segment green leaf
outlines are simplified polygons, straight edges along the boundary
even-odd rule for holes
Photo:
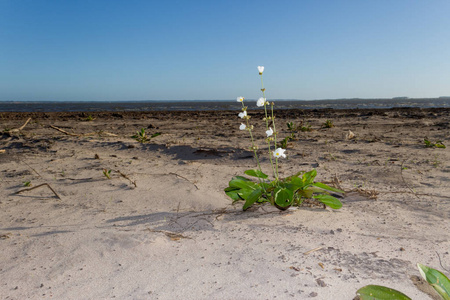
[[[156,137],[162,134],[158,132],[159,133],[155,133],[151,135],[151,139],[152,138]]]
[[[303,180],[298,177],[293,177],[290,181],[290,182],[294,188],[294,190],[297,189],[301,189],[305,187],[306,185]]]
[[[362,300],[412,300],[408,296],[394,289],[382,286],[374,285],[368,285],[359,289],[356,293]]]
[[[235,201],[242,200],[238,193],[239,191],[240,190],[232,187],[228,187],[224,190],[226,195]]]
[[[243,208],[244,212],[246,210],[254,204],[261,196],[263,192],[262,189],[256,189],[248,196],[244,205]]]
[[[290,190],[286,188],[279,188],[274,191],[274,200],[276,204],[282,208],[286,208],[290,206],[292,204],[293,200],[293,192]]]
[[[234,176],[232,179],[232,180],[237,179],[239,179],[245,181],[251,181],[251,180],[245,177],[241,176]]]
[[[254,189],[247,188],[243,188],[238,191],[238,195],[243,199],[245,200],[253,193]]]
[[[224,189],[225,192],[238,190],[241,188],[233,187],[228,187]]]
[[[297,191],[298,194],[305,198],[312,198],[313,194],[313,190],[310,188],[305,188],[307,189],[302,189]]]
[[[246,170],[244,173],[247,175],[251,176],[265,179],[268,178],[268,175],[267,175],[262,172],[258,170],[250,169],[251,170]]]
[[[252,189],[254,190],[258,188],[258,184],[248,180],[243,180],[239,178],[234,178],[229,182],[229,186],[232,187],[244,189]]]
[[[340,193],[346,193],[343,191],[338,189],[327,185],[320,182],[315,182],[317,183],[313,183],[313,185],[322,189],[335,192]]]
[[[342,203],[336,198],[332,196],[323,194],[321,194],[313,196],[314,199],[316,199],[326,205],[333,209],[338,209],[342,207]]]
[[[420,273],[423,278],[440,294],[442,298],[446,300],[450,300],[450,281],[444,274],[437,270],[418,263],[417,265]]]
[[[314,169],[304,174],[303,175],[303,182],[307,185],[313,184],[315,178],[317,174],[317,171]]]

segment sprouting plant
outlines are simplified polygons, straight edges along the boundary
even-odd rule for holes
[[[286,149],[287,147],[288,142],[295,137],[293,135],[292,133],[291,135],[286,137],[282,140],[280,141],[282,142],[277,143],[277,147],[282,147],[280,148]]]
[[[297,133],[298,131],[307,132],[312,131],[311,125],[307,122],[304,120],[302,120],[297,126],[292,122],[288,122],[287,124],[288,130],[292,133]]]
[[[287,125],[289,131],[293,133],[296,132],[296,128],[293,122],[291,121],[292,122],[288,122]]]
[[[333,120],[329,120],[327,119],[322,126],[324,128],[330,128],[334,127],[334,125],[332,121]]]
[[[103,174],[107,179],[111,179],[111,175],[110,177],[112,170],[103,169],[105,170],[103,170]]]
[[[302,120],[299,126],[299,130],[303,132],[307,132],[312,131],[311,125],[307,122],[303,121]]]
[[[450,300],[450,280],[444,274],[439,271],[434,269],[418,263],[417,266],[422,277],[435,289],[442,299],[446,300]],[[361,300],[371,300],[375,299],[382,300],[412,300],[408,296],[396,290],[387,287],[375,285],[368,285],[359,289],[356,293]]]
[[[31,182],[32,181],[25,181],[24,183],[23,181],[23,186],[28,187],[32,185]]]
[[[140,143],[145,143],[149,141],[153,138],[157,136],[161,135],[161,133],[155,133],[150,136],[147,135],[144,128],[143,128],[139,131],[137,131],[137,133],[131,137],[133,138]]]
[[[94,121],[95,119],[95,118],[91,116],[93,115],[87,115],[89,116],[85,118],[84,121],[89,121],[87,122],[91,121]]]
[[[269,176],[263,172],[259,157],[257,152],[258,148],[256,145],[253,135],[254,126],[249,122],[250,118],[247,113],[248,106],[244,106],[244,97],[238,97],[237,101],[242,103],[242,111],[237,115],[244,121],[239,128],[248,131],[251,143],[251,150],[253,151],[257,166],[257,169],[251,169],[244,172],[247,176],[256,177],[255,181],[242,176],[236,176],[232,178],[224,192],[235,202],[241,200],[245,201],[243,207],[244,211],[256,203],[268,202],[281,210],[285,210],[291,206],[300,206],[305,199],[314,199],[334,209],[342,208],[342,203],[336,198],[330,195],[329,191],[340,193],[345,193],[340,190],[319,182],[314,181],[317,174],[315,169],[308,172],[301,171],[291,176],[281,179],[278,168],[279,159],[286,158],[286,147],[283,148],[283,142],[277,144],[277,133],[274,114],[274,102],[270,103],[266,100],[262,74],[265,67],[258,66],[258,70],[261,77],[261,81],[263,97],[259,98],[256,104],[259,107],[264,107],[264,118],[267,148],[267,152],[269,156],[270,168],[274,178],[273,180],[268,180]],[[295,130],[292,121],[287,125],[291,132]],[[285,145],[288,139],[285,139]]]
[[[425,147],[430,148],[435,148],[433,147],[440,148],[446,148],[446,146],[441,142],[443,141],[437,141],[434,143],[433,143],[429,140],[426,138],[424,140]]]

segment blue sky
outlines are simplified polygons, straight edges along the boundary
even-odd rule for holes
[[[257,70],[258,65],[265,65],[264,79],[269,99],[287,99],[386,98],[402,96],[417,97],[450,96],[450,0],[424,0],[292,1],[193,1],[113,1],[0,0],[0,100],[84,100],[88,101],[145,100],[171,100],[194,99],[200,100],[233,99],[241,95],[247,98],[259,98],[260,81]]]

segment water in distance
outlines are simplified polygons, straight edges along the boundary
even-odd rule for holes
[[[240,104],[235,101],[223,100],[185,100],[183,101],[113,101],[109,102],[101,101],[81,101],[77,102],[63,101],[0,101],[0,112],[66,112],[113,111],[214,111],[237,110],[241,108]],[[440,98],[414,99],[415,98],[373,99],[349,99],[327,100],[314,100],[310,101],[296,100],[281,100],[275,101],[275,109],[322,109],[326,108],[339,109],[363,109],[386,108],[407,107],[430,108],[446,108],[450,107],[450,97],[442,97]],[[245,104],[252,109],[257,109],[256,104],[256,100],[245,100]]]

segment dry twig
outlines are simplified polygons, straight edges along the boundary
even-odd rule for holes
[[[187,181],[191,183],[195,186],[197,190],[199,190],[198,186],[194,183],[188,179],[176,173],[171,172],[168,174],[174,175],[181,178],[186,180]]]
[[[407,159],[403,160],[400,167],[401,169],[401,177],[404,183],[409,190],[420,200],[420,199],[417,194],[408,184],[405,179],[403,175],[403,171],[404,167],[403,166],[406,161],[406,160]]]
[[[115,134],[103,131],[94,132],[83,134],[77,134],[68,132],[62,129],[52,125],[49,125],[50,127],[59,131],[67,135],[74,136],[88,136],[97,135],[101,136],[102,134],[108,136],[117,137],[117,135]]]
[[[308,251],[302,254],[307,255],[313,252],[323,249],[325,246],[320,246],[322,247],[318,247]]]
[[[15,129],[12,129],[8,132],[11,133],[18,132],[22,130],[29,122],[31,119],[32,118],[28,118],[26,122],[20,127]]]
[[[117,172],[123,177],[128,180],[136,187],[137,187],[136,181],[132,181],[127,175],[123,173],[119,170],[115,171]]]
[[[67,135],[74,136],[81,136],[83,135],[71,133],[57,127],[52,125],[49,125],[51,128],[56,129],[56,130],[61,132]]]
[[[172,240],[174,240],[174,241],[182,239],[182,238],[187,239],[193,239],[190,237],[186,236],[179,233],[172,232],[163,230],[156,230],[148,228],[146,230],[150,232],[162,233],[164,234]]]
[[[38,185],[34,187],[30,188],[17,191],[15,194],[18,194],[23,192],[32,190],[43,186],[47,186],[55,195],[59,200],[63,200],[61,198],[55,191],[48,183],[44,183],[39,185]]]

